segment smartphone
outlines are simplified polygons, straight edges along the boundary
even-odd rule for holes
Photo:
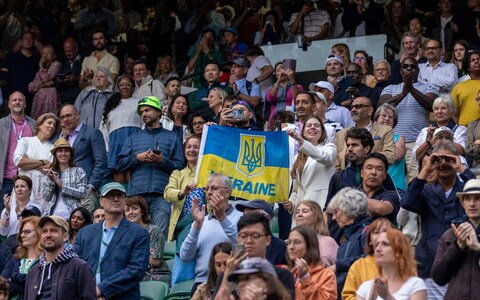
[[[282,65],[283,63],[283,69],[290,69],[295,72],[296,70],[296,60],[294,59],[284,59]]]
[[[466,222],[462,219],[454,219],[453,221],[452,219],[452,224],[456,225],[454,226],[457,227],[463,223]]]
[[[245,249],[244,245],[240,244],[233,244],[232,247],[232,254],[234,254],[234,255],[240,252],[243,255],[245,253]]]
[[[240,120],[244,119],[244,111],[240,109],[234,109],[236,110],[231,110],[233,111],[229,113],[228,117],[234,119]]]
[[[157,155],[159,155],[163,152],[162,151],[158,149],[156,149],[152,150],[153,153]]]

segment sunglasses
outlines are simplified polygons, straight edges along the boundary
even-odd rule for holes
[[[415,64],[403,64],[402,67],[404,69],[408,69],[410,67],[412,69],[416,69],[417,67],[417,65]]]
[[[359,104],[355,105],[351,105],[351,109],[358,109],[371,107],[369,105]]]

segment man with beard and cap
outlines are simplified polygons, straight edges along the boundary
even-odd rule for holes
[[[105,32],[99,28],[92,33],[92,43],[95,49],[90,56],[85,57],[83,61],[82,66],[79,85],[81,89],[85,88],[86,86],[91,85],[94,75],[95,70],[100,66],[106,68],[110,73],[112,77],[113,82],[116,82],[119,72],[120,68],[120,64],[118,58],[108,52],[106,48],[107,41]]]
[[[433,282],[431,270],[439,240],[444,233],[451,227],[452,220],[457,218],[463,216],[465,212],[456,194],[462,191],[465,184],[468,180],[475,178],[474,174],[462,164],[456,148],[451,141],[440,140],[435,147],[431,156],[425,162],[417,177],[412,180],[401,202],[401,207],[407,210],[418,214],[422,220],[422,236],[416,248],[415,255],[415,259],[418,263],[418,273],[419,277],[424,278],[427,288],[428,294],[436,297],[432,299],[442,299],[445,295],[446,287],[442,287]],[[427,178],[433,171],[437,173],[438,181],[432,184],[427,183]]]
[[[429,114],[432,110],[433,101],[439,93],[439,88],[433,85],[418,82],[418,62],[414,57],[408,56],[402,62],[401,68],[400,72],[403,78],[403,83],[390,85],[384,88],[381,94],[378,104],[380,106],[384,103],[388,103],[396,107],[398,114],[398,123],[394,129],[394,133],[398,134],[405,137],[406,147],[407,151],[406,156],[408,175],[410,179],[415,177],[417,173],[417,163],[413,157],[412,150],[415,144],[417,137],[422,129],[429,126]]]
[[[95,278],[93,272],[85,261],[79,258],[72,247],[65,247],[65,242],[68,241],[69,225],[63,218],[56,216],[46,216],[41,218],[38,225],[41,231],[40,242],[41,248],[44,250],[40,256],[39,262],[31,267],[26,277],[24,300],[43,299],[89,299],[93,300],[97,299],[95,288]],[[22,235],[27,233],[21,232]]]
[[[171,208],[170,204],[166,201],[163,194],[166,185],[173,170],[178,170],[184,168],[184,157],[182,149],[182,141],[178,139],[176,133],[163,128],[160,122],[162,114],[160,100],[153,96],[147,96],[138,102],[137,112],[142,118],[145,125],[144,129],[128,137],[123,148],[117,158],[117,167],[119,172],[124,172],[131,171],[131,176],[128,188],[128,196],[138,195],[143,197],[148,205],[151,217],[154,224],[160,227],[164,236],[168,236],[168,231]]]

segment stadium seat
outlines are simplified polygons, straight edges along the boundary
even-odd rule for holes
[[[144,300],[164,300],[169,291],[169,287],[168,286],[165,282],[157,281],[142,281],[140,283],[141,299]]]
[[[165,261],[171,259],[173,259],[175,255],[176,242],[174,241],[172,242],[166,242],[164,248],[163,254],[163,258]]]
[[[178,300],[189,299],[191,298],[190,293],[195,281],[194,279],[186,281],[182,282],[181,282],[174,285],[170,291],[170,293],[163,299],[166,300]]]

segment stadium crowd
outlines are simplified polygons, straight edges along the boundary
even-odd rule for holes
[[[217,0],[37,0],[0,1],[0,173],[0,299],[141,299],[141,283],[162,281],[168,286],[190,282],[192,299],[438,299],[480,299],[475,287],[480,281],[480,150],[480,0],[413,1],[409,0]],[[226,126],[255,131],[283,131],[288,136],[290,159],[289,197],[272,204],[260,199],[246,201],[232,195],[235,188],[226,174],[212,173],[204,187],[194,181],[205,126]],[[294,42],[306,52],[313,41],[386,34],[391,55],[373,62],[366,49],[351,49],[347,43],[335,43],[327,57],[319,57],[326,73],[309,84],[299,84],[294,60],[271,61],[260,47]],[[173,245],[172,257],[165,257],[167,245]]]

